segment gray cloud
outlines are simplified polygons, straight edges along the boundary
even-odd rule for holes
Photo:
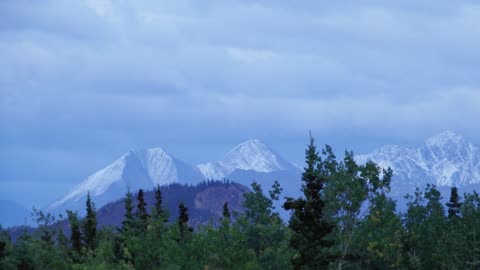
[[[220,158],[224,152],[240,141],[253,137],[262,139],[294,162],[301,163],[308,130],[312,130],[320,143],[327,142],[342,150],[346,148],[364,152],[384,143],[419,143],[425,137],[441,130],[452,129],[472,138],[479,137],[480,130],[473,125],[479,112],[479,89],[480,5],[470,1],[347,1],[332,4],[320,1],[293,3],[289,1],[77,1],[7,1],[0,2],[0,146],[0,175],[1,197],[8,197],[11,189],[21,191],[42,189],[58,196],[79,180],[110,162],[131,148],[161,146],[187,161],[198,162]],[[25,203],[47,203],[38,197]]]

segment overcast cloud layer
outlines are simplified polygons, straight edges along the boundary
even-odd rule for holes
[[[444,130],[452,130],[462,134],[476,143],[480,143],[480,75],[480,6],[473,1],[338,1],[330,5],[325,1],[129,1],[125,0],[51,1],[6,0],[0,3],[0,199],[15,199],[25,205],[49,203],[64,193],[80,180],[106,165],[132,148],[160,146],[182,159],[192,163],[220,159],[227,150],[246,139],[259,138],[293,162],[300,164],[310,129],[320,144],[330,143],[339,151],[347,148],[362,153],[386,143],[419,144],[428,136]],[[20,201],[19,193],[29,195]]]

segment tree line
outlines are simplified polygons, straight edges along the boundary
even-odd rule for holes
[[[480,236],[476,232],[480,227],[480,196],[476,192],[459,195],[457,188],[452,187],[449,201],[445,206],[441,202],[441,194],[435,186],[430,185],[407,196],[407,209],[405,213],[396,212],[396,202],[389,197],[390,183],[394,172],[390,169],[382,169],[376,163],[356,164],[353,153],[347,151],[342,159],[338,159],[328,144],[319,153],[312,137],[306,151],[305,168],[302,174],[302,196],[298,198],[281,198],[282,187],[276,182],[267,193],[254,181],[251,187],[252,191],[244,194],[243,213],[230,211],[228,202],[224,202],[222,218],[194,228],[190,226],[188,209],[182,202],[178,206],[179,215],[176,222],[168,222],[169,214],[163,206],[162,193],[159,187],[155,188],[155,204],[147,207],[142,189],[134,195],[129,190],[124,199],[125,216],[120,228],[98,227],[94,202],[87,196],[85,217],[81,218],[75,212],[67,211],[68,226],[52,226],[57,223],[54,216],[35,210],[38,228],[33,234],[26,231],[15,241],[11,240],[7,231],[0,229],[0,269],[480,269]],[[283,221],[274,206],[274,201],[283,200],[283,208],[291,213],[289,222]]]

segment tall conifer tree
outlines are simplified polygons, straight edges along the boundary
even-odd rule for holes
[[[137,209],[136,213],[137,221],[141,230],[145,230],[146,229],[147,223],[149,216],[147,212],[143,189],[139,189],[137,196]]]
[[[446,204],[448,208],[448,215],[449,219],[457,218],[459,217],[461,205],[457,187],[452,187],[451,190],[451,195],[448,203]]]
[[[157,185],[155,189],[155,213],[157,217],[158,218],[163,219],[165,223],[166,222],[168,221],[167,214],[163,208],[163,198],[161,190],[159,185]]]
[[[188,231],[193,231],[193,229],[189,227],[188,226],[189,217],[188,212],[188,208],[186,207],[185,206],[183,202],[181,202],[179,206],[179,216],[178,221],[180,236],[180,241],[183,241],[185,237],[185,233]]]
[[[89,191],[87,195],[86,208],[86,215],[83,221],[83,231],[84,239],[86,247],[92,250],[96,248],[97,227],[97,222],[95,208],[93,201],[92,202],[91,197]]]
[[[230,219],[231,214],[230,213],[228,205],[228,202],[226,201],[223,206],[223,217],[226,221],[226,219]]]
[[[322,192],[325,180],[320,173],[321,165],[321,160],[318,153],[312,136],[310,136],[310,143],[306,151],[306,166],[302,175],[302,190],[305,197],[296,199],[288,198],[284,204],[284,209],[293,211],[290,221],[289,226],[292,230],[291,245],[299,254],[291,260],[296,269],[306,268],[309,269],[324,269],[330,263],[330,259],[325,250],[333,244],[325,238],[332,231],[333,227],[324,216],[324,211],[325,203],[322,197]]]
[[[80,225],[79,222],[77,212],[67,211],[67,215],[70,227],[71,232],[70,235],[70,239],[72,247],[72,248],[77,255],[81,253],[82,244],[81,239]]]
[[[121,228],[122,233],[125,233],[132,229],[132,228],[134,224],[133,207],[134,209],[133,204],[132,194],[129,189],[125,195],[124,202],[124,206],[125,210],[124,219],[122,222],[122,230]]]

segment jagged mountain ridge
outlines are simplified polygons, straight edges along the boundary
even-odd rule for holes
[[[409,146],[405,147],[396,145],[388,145],[375,150],[370,154],[356,156],[357,161],[363,163],[368,160],[372,160],[384,168],[389,167],[393,169],[395,175],[393,180],[392,185],[410,185],[414,187],[423,187],[426,183],[434,184],[438,186],[455,186],[460,187],[475,184],[480,184],[480,148],[467,140],[463,137],[450,131],[446,131],[438,134],[427,139],[423,145],[417,147],[413,146]]]
[[[290,170],[294,170],[296,169],[294,165],[280,157],[280,155],[275,152],[257,139],[252,139],[238,145],[226,154],[224,158],[220,161],[212,163],[213,162],[197,165],[197,166],[206,179],[222,179],[233,173],[235,170],[254,171],[264,173],[270,173],[275,171]]]
[[[153,148],[141,150],[133,150],[124,155],[103,169],[93,174],[76,186],[62,198],[46,209],[53,212],[62,212],[68,209],[76,210],[82,214],[84,210],[84,204],[88,191],[99,207],[123,197],[128,189],[135,191],[141,188],[150,189],[157,185],[164,185],[173,183],[194,184],[207,180],[220,180],[225,179],[236,180],[247,186],[255,179],[268,189],[275,179],[284,182],[291,178],[297,178],[298,169],[258,140],[248,140],[229,151],[223,160],[215,163],[209,163],[214,170],[205,170],[207,165],[201,165],[193,166],[172,156],[159,148]],[[246,172],[249,177],[244,177]]]

